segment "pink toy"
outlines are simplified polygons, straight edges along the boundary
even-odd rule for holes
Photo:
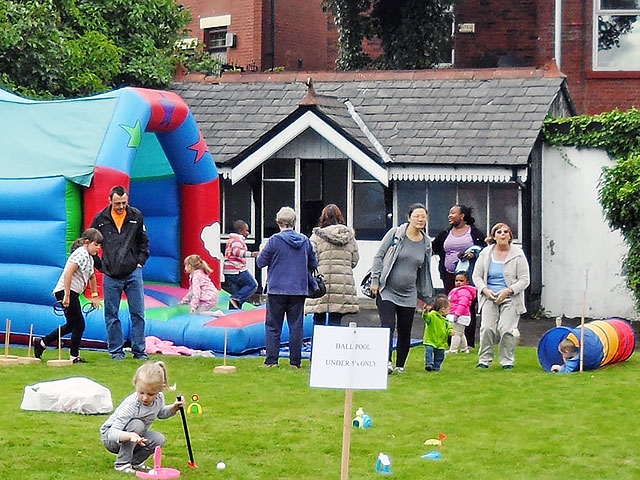
[[[170,468],[161,467],[162,451],[160,446],[155,448],[154,457],[154,468],[148,472],[144,472],[140,471],[136,472],[136,476],[140,478],[165,479],[180,478],[180,471],[176,469]]]

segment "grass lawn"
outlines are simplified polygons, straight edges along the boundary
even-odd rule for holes
[[[518,347],[514,371],[504,371],[497,365],[486,371],[475,370],[476,355],[448,355],[440,373],[426,373],[423,368],[424,347],[412,348],[405,373],[390,376],[388,391],[354,391],[354,411],[361,406],[373,419],[372,429],[352,429],[349,479],[381,478],[375,470],[377,456],[382,451],[392,458],[392,479],[444,478],[448,480],[545,479],[640,479],[639,443],[640,417],[636,414],[640,360],[636,354],[626,362],[603,370],[565,375],[545,373],[539,366],[534,347]],[[221,358],[152,357],[167,362],[170,380],[187,399],[198,393],[204,413],[187,415],[197,469],[190,468],[180,415],[153,423],[167,437],[162,465],[180,469],[184,479],[272,480],[339,479],[340,475],[344,390],[310,389],[308,361],[301,370],[291,370],[283,360],[279,369],[261,369],[263,359],[252,357],[229,360],[239,371],[234,375],[213,374],[213,367],[222,364]],[[90,363],[55,369],[44,364],[0,367],[3,406],[0,416],[0,479],[64,479],[93,480],[132,477],[112,470],[115,457],[100,444],[98,429],[106,417],[20,410],[25,385],[72,376],[86,376],[110,388],[115,407],[133,388],[130,381],[139,363],[129,358],[124,362],[112,362],[105,352],[81,352]],[[425,460],[420,457],[431,449],[422,443],[437,436],[445,432],[441,460]],[[44,353],[45,360],[58,358],[51,348]],[[226,471],[215,470],[217,462],[226,461]],[[11,353],[25,356],[26,349],[14,348]]]

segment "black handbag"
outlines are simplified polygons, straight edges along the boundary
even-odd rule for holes
[[[324,281],[323,275],[314,270],[313,272],[310,271],[308,272],[309,290],[308,298],[320,298],[326,294],[326,285]]]

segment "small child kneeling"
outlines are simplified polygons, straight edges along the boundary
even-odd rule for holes
[[[551,367],[551,371],[557,373],[570,373],[579,370],[579,348],[569,339],[564,339],[559,343],[558,349],[562,356],[563,360],[563,365],[554,365]]]
[[[165,445],[165,437],[160,433],[149,429],[156,418],[164,419],[175,415],[185,404],[184,398],[166,406],[163,390],[170,389],[168,385],[166,365],[162,361],[146,363],[138,368],[134,376],[133,381],[136,391],[126,397],[100,428],[101,441],[107,450],[117,455],[114,466],[115,470],[126,473],[134,473],[138,471],[148,472],[150,468],[143,463],[154,453],[156,447]]]

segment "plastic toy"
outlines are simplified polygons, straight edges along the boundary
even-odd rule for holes
[[[154,455],[154,468],[148,472],[144,472],[140,471],[136,472],[136,476],[140,478],[169,479],[176,478],[180,478],[180,471],[176,469],[163,467],[161,465],[162,451],[160,446],[155,448]]]
[[[199,397],[196,393],[191,396],[192,403],[189,404],[187,408],[187,412],[190,413],[199,413],[199,414],[203,413],[203,409],[201,405],[199,404],[198,399],[199,401]]]
[[[391,474],[391,460],[389,456],[381,452],[378,456],[376,466],[376,472],[382,474]]]
[[[438,439],[434,438],[426,440],[423,444],[430,446],[437,446],[437,450],[433,450],[421,456],[422,459],[438,460],[442,458],[441,449],[443,440],[446,438],[446,434],[440,433]]]
[[[372,425],[372,419],[368,414],[363,411],[362,406],[356,410],[356,416],[352,423],[353,427],[364,429],[370,428]]]

